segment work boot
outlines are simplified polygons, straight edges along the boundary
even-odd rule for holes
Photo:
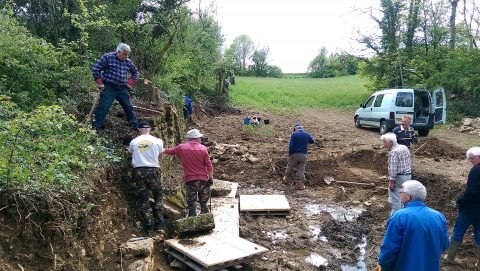
[[[477,261],[475,265],[476,269],[476,271],[480,271],[480,245],[476,245],[476,247],[475,248]]]
[[[208,206],[204,205],[202,206],[201,207],[201,214],[206,214],[210,212]]]
[[[192,207],[189,207],[188,212],[188,217],[192,217],[197,215],[196,213],[196,209],[194,205],[192,209]]]
[[[145,223],[143,227],[142,226],[142,231],[146,234],[148,235],[149,234],[154,230],[154,224],[152,223]]]
[[[461,242],[451,240],[448,248],[447,253],[443,258],[445,262],[449,263],[453,263],[456,256],[458,252]]]
[[[304,190],[305,188],[305,184],[303,180],[298,180],[296,183],[296,189],[299,190]]]
[[[154,227],[154,231],[158,232],[162,230],[164,228],[165,224],[164,219],[162,214],[159,219],[155,221]]]

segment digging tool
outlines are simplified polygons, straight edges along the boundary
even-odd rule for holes
[[[91,120],[91,119],[93,112],[97,105],[100,97],[101,91],[102,90],[97,90],[97,93],[94,99],[94,101],[88,114],[86,118],[85,117],[85,121],[87,121]]]
[[[424,143],[419,147],[417,149],[416,147],[415,151],[412,152],[412,155],[419,151],[419,150],[425,146],[428,142],[428,141]]]
[[[330,183],[348,184],[360,185],[372,187],[375,187],[375,183],[368,183],[358,182],[342,181],[338,181],[336,180],[332,177],[329,176],[324,178],[324,182],[328,185],[332,184]]]

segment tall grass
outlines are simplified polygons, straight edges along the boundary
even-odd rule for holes
[[[329,108],[352,109],[357,108],[359,104],[365,101],[371,93],[364,88],[364,81],[357,76],[343,76],[345,77],[320,79],[306,78],[267,78],[245,77],[238,77],[235,85],[231,87],[231,95],[234,104],[241,107],[255,109],[265,109],[280,113],[292,113],[296,111],[311,108]]]

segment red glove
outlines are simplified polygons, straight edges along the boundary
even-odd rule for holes
[[[97,85],[97,87],[100,91],[103,90],[104,86],[103,80],[101,78],[97,78],[96,80],[95,78],[95,81]]]
[[[395,181],[393,179],[389,179],[388,188],[392,191],[394,190],[395,186]]]
[[[130,89],[131,88],[135,85],[136,81],[134,79],[130,78],[131,79],[128,79],[127,85]]]

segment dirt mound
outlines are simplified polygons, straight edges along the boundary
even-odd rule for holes
[[[465,154],[466,150],[449,143],[436,138],[428,138],[425,142],[421,142],[414,147],[414,151],[416,155],[438,159],[448,159],[461,160],[465,158]]]
[[[386,151],[379,151],[368,149],[364,149],[356,151],[349,153],[343,154],[343,159],[348,162],[352,166],[360,168],[374,169],[380,172],[384,172],[387,165],[388,155]]]

